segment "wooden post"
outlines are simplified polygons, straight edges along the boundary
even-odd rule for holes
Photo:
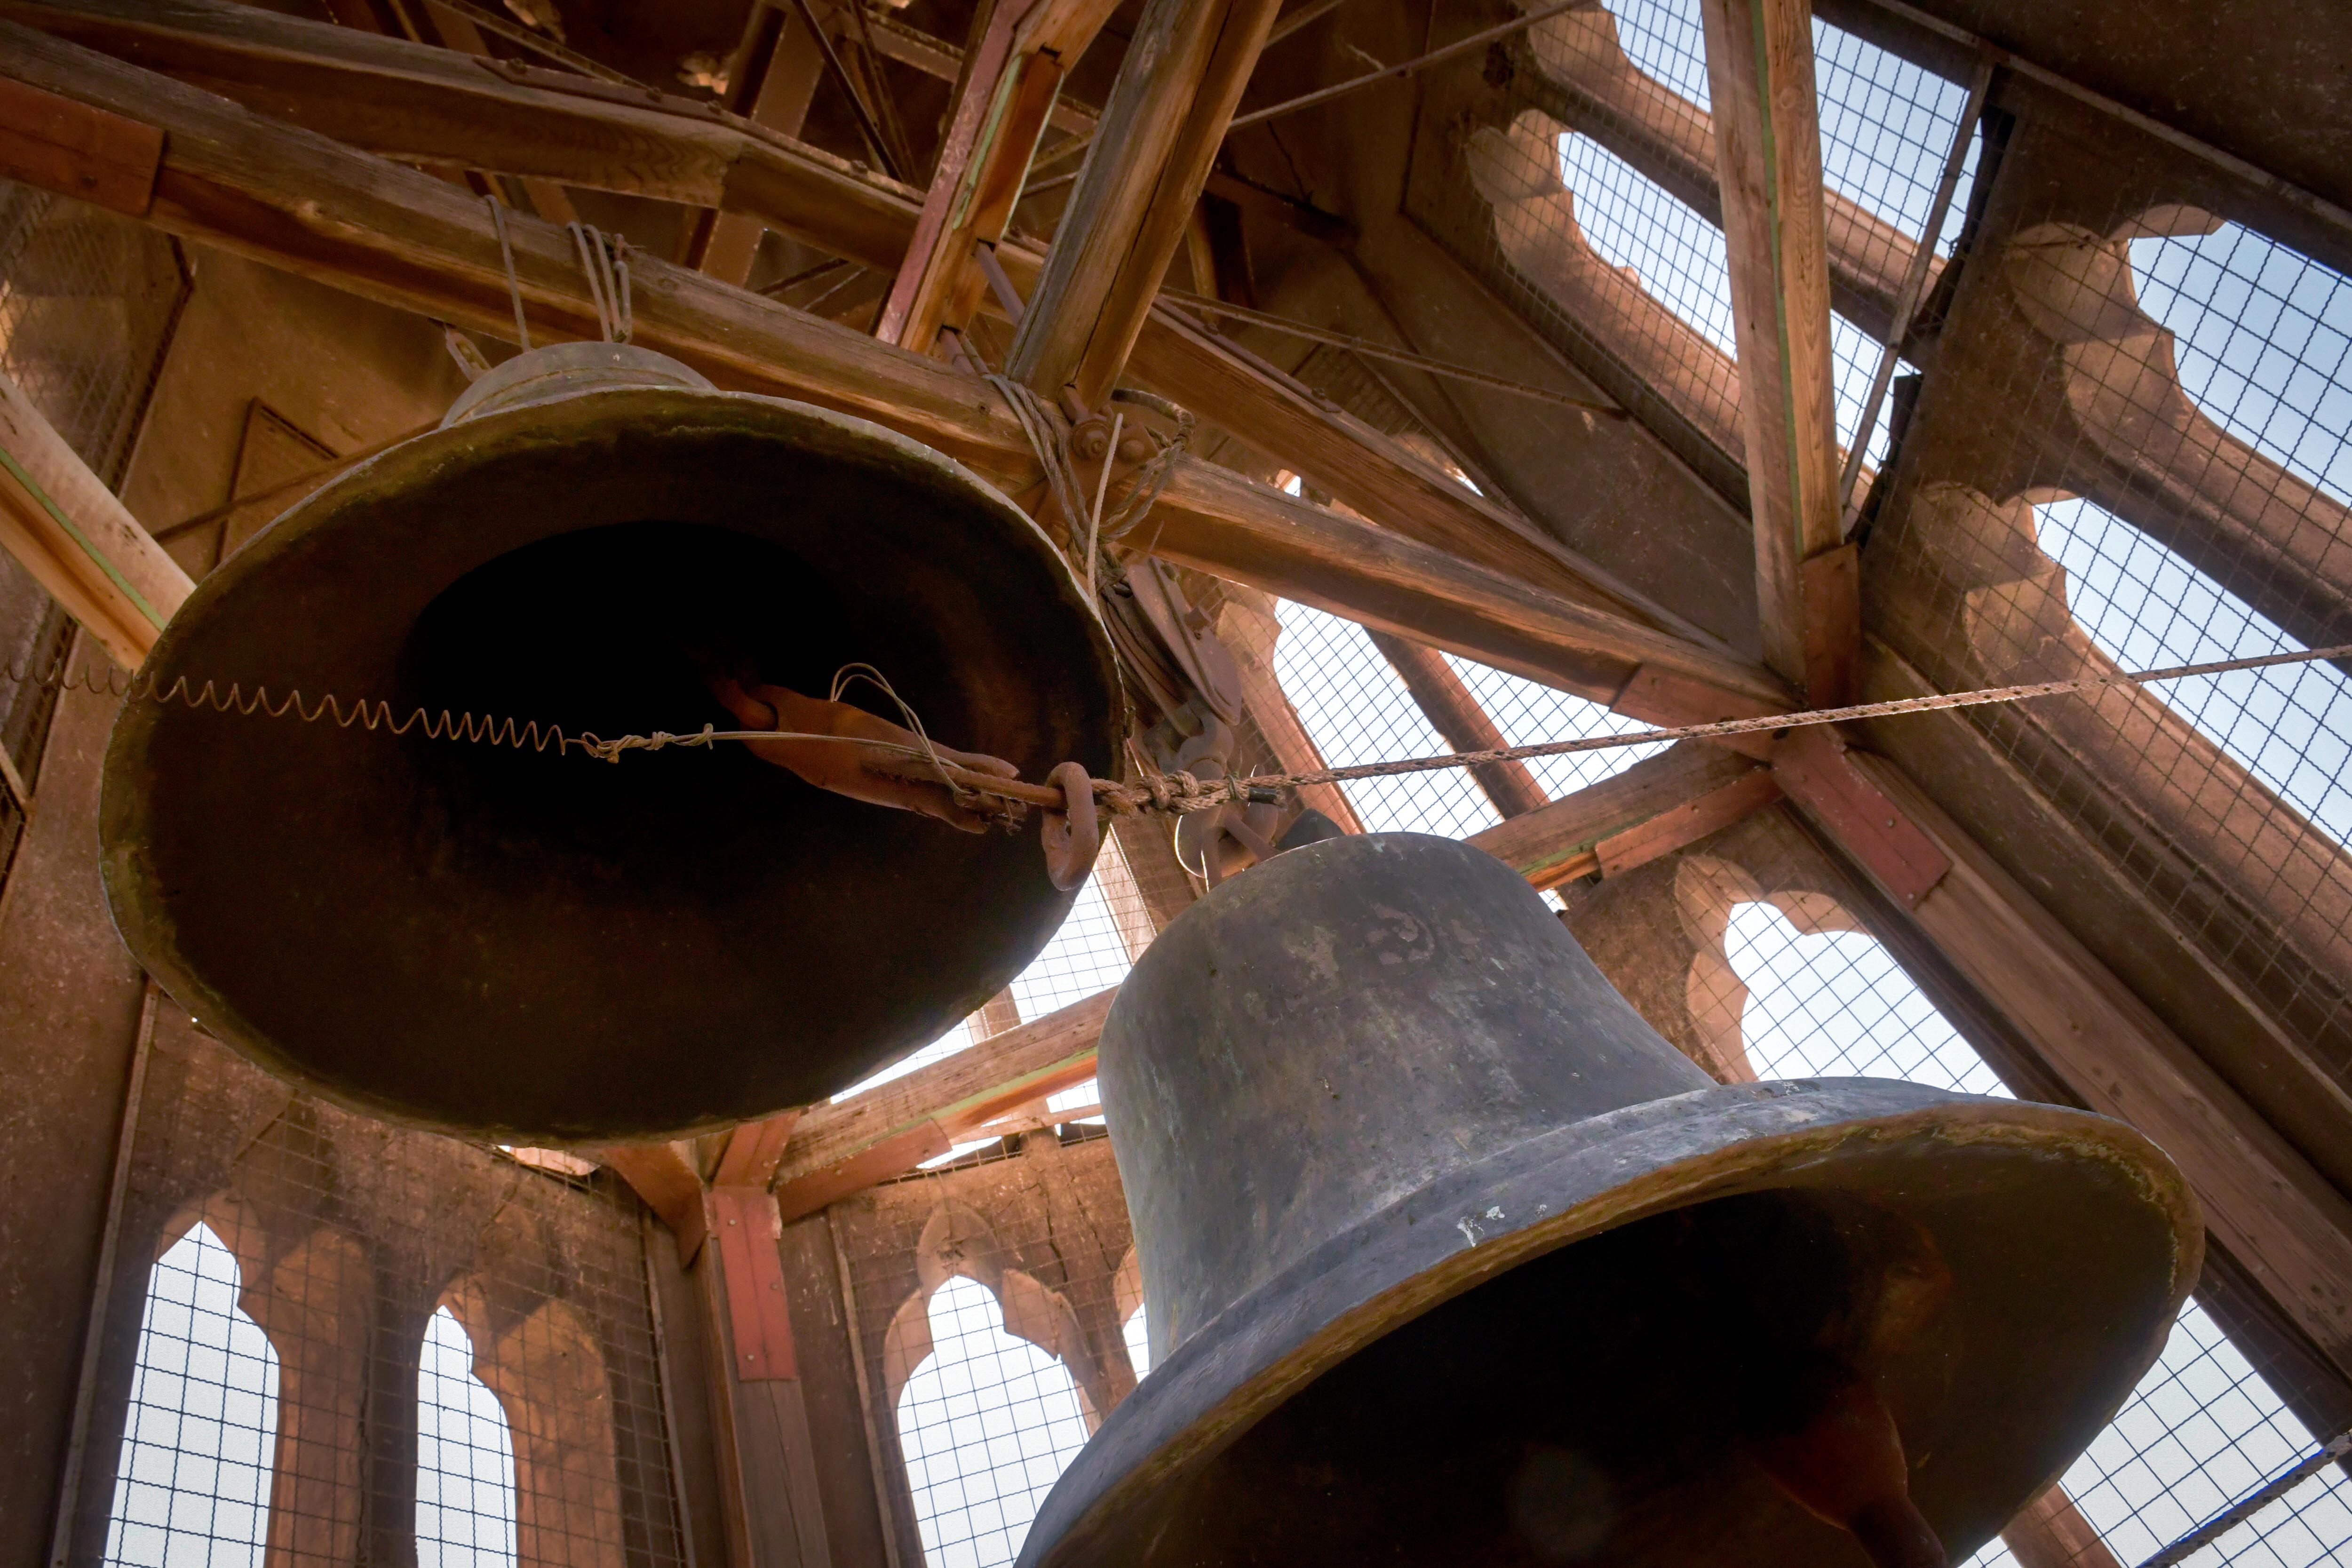
[[[1001,0],[961,77],[947,134],[914,236],[875,335],[918,352],[929,352],[941,328],[961,329],[978,310],[987,285],[973,247],[1001,241],[1065,76],[1116,8],[1113,0]]]
[[[1186,226],[1210,166],[1278,7],[1278,0],[1150,0],[1089,150],[1034,296],[1028,303],[1010,356],[1010,374],[1053,398],[1068,392],[1087,409],[1099,405],[1121,373]]]
[[[1853,552],[1843,543],[1830,340],[1830,301],[1822,170],[1808,0],[1702,0],[1703,16],[1739,371],[1741,423],[1755,529],[1763,644],[1767,666],[1804,687],[1811,706],[1837,706],[1853,690],[1860,625],[1852,590]]]

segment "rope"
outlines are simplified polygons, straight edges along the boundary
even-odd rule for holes
[[[484,195],[483,200],[489,208],[499,246],[504,276],[515,316],[518,346],[521,351],[529,352],[532,345],[524,310],[503,204],[495,195]]]
[[[625,237],[606,235],[593,226],[576,221],[566,224],[586,276],[604,342],[627,344],[634,330],[631,276],[627,262],[628,243]]]
[[[710,747],[722,741],[814,741],[859,745],[884,757],[879,769],[942,783],[956,790],[1057,810],[1066,800],[1055,786],[968,770],[943,760],[913,710],[870,665],[849,665],[835,674],[833,700],[855,679],[870,680],[898,708],[919,743],[909,745],[844,736],[764,731],[656,731],[605,739],[590,731],[572,735],[558,725],[416,707],[397,720],[389,702],[364,699],[347,705],[333,694],[308,700],[299,689],[273,698],[268,689],[176,678],[166,687],[145,674],[124,678],[87,668],[68,673],[62,659],[38,679],[41,685],[245,716],[286,717],[403,735],[418,729],[425,737],[567,754],[573,751],[613,763],[627,752]],[[1183,815],[1225,805],[1277,804],[1284,790],[1305,785],[1471,767],[1478,764],[1906,715],[2351,658],[2352,644],[2315,649],[1704,723],[1311,771],[1202,780],[1188,772],[1150,773],[1133,785],[1097,778],[1092,784],[1100,807],[1115,815]],[[19,684],[32,679],[25,666],[15,666],[6,676]]]

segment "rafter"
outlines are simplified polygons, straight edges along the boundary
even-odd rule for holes
[[[1759,608],[1766,663],[1803,688],[1813,706],[1833,706],[1851,700],[1860,644],[1853,552],[1843,542],[1830,336],[1830,294],[1821,150],[1808,0],[1702,0],[1717,157],[1738,359],[1741,422],[1756,537]]]
[[[1192,216],[1206,175],[1276,15],[1279,0],[1149,0],[1063,217],[1058,239],[1021,322],[1010,356],[1009,374],[1053,398],[1067,394],[1087,409],[1099,405],[1119,376]]]

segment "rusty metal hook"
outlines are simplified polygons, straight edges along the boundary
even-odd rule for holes
[[[1079,887],[1087,878],[1102,846],[1101,827],[1091,778],[1083,763],[1066,761],[1048,773],[1046,783],[1062,790],[1065,803],[1062,808],[1042,810],[1041,836],[1050,880],[1056,889],[1066,892]]]

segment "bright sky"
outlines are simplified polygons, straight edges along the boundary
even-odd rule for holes
[[[259,1568],[263,1555],[275,1446],[278,1359],[257,1326],[236,1307],[242,1279],[234,1256],[209,1227],[199,1223],[162,1255],[153,1268],[136,1352],[136,1375],[120,1459],[105,1560],[134,1568]]]
[[[1003,1330],[998,1300],[984,1286],[958,1275],[933,1291],[928,1309],[934,1350],[908,1378],[896,1412],[926,1562],[932,1568],[997,1568],[1014,1561],[1038,1507],[1088,1435],[1075,1382],[1062,1362]]]
[[[516,1558],[514,1455],[504,1411],[491,1393],[472,1373],[473,1345],[460,1324],[446,1307],[428,1321],[419,1371],[416,1538],[419,1568],[510,1568]]]

